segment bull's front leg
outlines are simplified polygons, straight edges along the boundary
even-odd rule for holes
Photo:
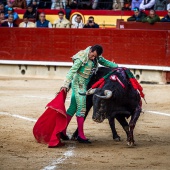
[[[119,115],[119,114],[115,116],[117,117],[115,117],[119,123],[120,123],[124,130],[127,136],[127,140],[128,140],[129,134],[130,133],[129,129],[129,125],[127,121],[126,120],[125,116],[121,114]]]
[[[113,139],[116,141],[120,141],[120,137],[117,133],[115,126],[115,118],[113,117],[108,117],[109,124],[112,131]]]
[[[133,146],[135,141],[134,140],[134,135],[133,134],[136,123],[140,115],[142,108],[141,110],[141,105],[139,104],[135,110],[133,115],[132,116],[129,124],[130,130],[130,132],[128,138],[128,144],[129,146]]]

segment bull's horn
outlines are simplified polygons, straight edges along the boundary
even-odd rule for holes
[[[95,93],[96,89],[97,88],[94,89],[90,88],[86,93],[86,95],[91,95]]]
[[[104,99],[108,99],[112,97],[112,91],[108,90],[105,90],[104,92],[105,96],[101,96],[96,94],[97,97]]]

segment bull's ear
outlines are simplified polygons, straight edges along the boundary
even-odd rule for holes
[[[95,93],[96,89],[97,88],[94,89],[90,88],[86,93],[86,95],[91,95]]]

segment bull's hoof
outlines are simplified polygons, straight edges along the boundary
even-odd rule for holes
[[[114,137],[113,135],[113,140],[117,142],[121,141],[121,139],[119,135],[115,135]]]
[[[115,139],[114,137],[114,141],[118,142],[121,141],[120,137],[116,137]]]
[[[131,147],[135,146],[135,143],[133,142],[128,141],[127,144],[130,148]]]

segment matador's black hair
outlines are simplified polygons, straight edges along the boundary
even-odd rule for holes
[[[95,45],[91,47],[91,50],[92,52],[96,51],[98,56],[99,56],[103,53],[103,49],[101,45]]]

